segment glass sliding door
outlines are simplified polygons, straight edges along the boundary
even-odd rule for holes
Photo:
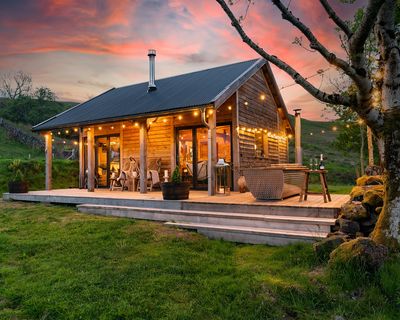
[[[206,128],[200,127],[196,129],[196,150],[195,154],[196,156],[197,170],[195,188],[202,189],[207,189],[208,183],[208,129]]]
[[[177,149],[178,147],[177,154],[178,164],[182,177],[183,181],[193,184],[193,129],[183,129],[177,131]]]
[[[95,138],[95,173],[98,187],[109,187],[111,174],[115,173],[118,177],[120,169],[120,143],[119,136],[103,136]]]
[[[207,189],[208,183],[208,129],[204,127],[194,127],[190,128],[177,129],[177,162],[184,181],[191,183],[194,189]],[[231,124],[226,125],[219,125],[216,129],[217,155],[217,159],[222,158],[229,163],[232,161],[231,156]]]

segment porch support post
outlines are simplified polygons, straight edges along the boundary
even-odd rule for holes
[[[47,132],[44,137],[45,137],[45,189],[47,190],[51,190],[52,188],[52,159],[53,155],[52,144],[52,136],[50,132]]]
[[[147,132],[147,121],[145,120],[140,122],[139,127],[139,132],[140,154],[140,193],[147,193],[147,139],[148,141]]]
[[[87,133],[87,162],[88,160],[87,167],[88,172],[87,175],[87,188],[89,192],[94,192],[95,186],[95,159],[94,138],[94,127],[89,127]]]
[[[216,156],[217,158],[216,133],[216,110],[212,110],[215,111],[211,114],[209,114],[208,123],[208,195],[211,196],[215,195],[215,185],[216,181],[215,172],[215,165],[217,161]]]
[[[295,162],[301,165],[302,165],[303,161],[302,156],[301,137],[301,117],[300,113],[301,109],[296,109],[294,110],[295,112]]]
[[[84,170],[85,166],[84,161],[84,148],[83,129],[81,128],[79,128],[79,188],[82,189],[85,187],[85,181],[84,183],[85,178],[85,174]]]

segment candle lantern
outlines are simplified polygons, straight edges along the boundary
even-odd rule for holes
[[[224,161],[224,159],[219,159],[215,167],[216,173],[216,195],[220,195],[225,196],[230,194],[231,180],[231,169],[229,164]]]

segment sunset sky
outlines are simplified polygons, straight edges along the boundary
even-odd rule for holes
[[[255,58],[257,54],[243,43],[218,4],[213,0],[196,1],[191,0],[1,0],[0,17],[0,73],[22,70],[32,75],[35,86],[45,85],[55,91],[59,99],[81,102],[108,89],[133,83],[147,81],[148,75],[147,50],[151,48],[157,49],[156,68],[156,78],[164,77]],[[243,24],[245,29],[256,42],[271,53],[290,62],[306,77],[328,66],[317,53],[311,53],[291,43],[300,33],[287,22],[283,21],[276,8],[268,0],[255,0]],[[321,42],[334,52],[343,56],[333,23],[329,19],[317,0],[283,0],[301,20],[314,29]],[[331,115],[326,114],[322,117],[324,105],[317,102],[298,85],[285,88],[281,91],[289,111],[299,107],[303,109],[303,117],[322,121]],[[364,2],[359,0],[353,5],[340,4],[338,0],[330,0],[343,18],[349,19]],[[330,69],[324,77],[313,77],[312,82],[323,89],[330,90],[329,77],[335,77],[335,70]],[[286,87],[294,82],[279,69],[273,68],[279,87]],[[245,0],[232,7],[238,15],[243,14]]]

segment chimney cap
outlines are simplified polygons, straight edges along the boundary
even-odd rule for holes
[[[149,49],[148,52],[148,56],[156,56],[156,50],[154,49]]]

